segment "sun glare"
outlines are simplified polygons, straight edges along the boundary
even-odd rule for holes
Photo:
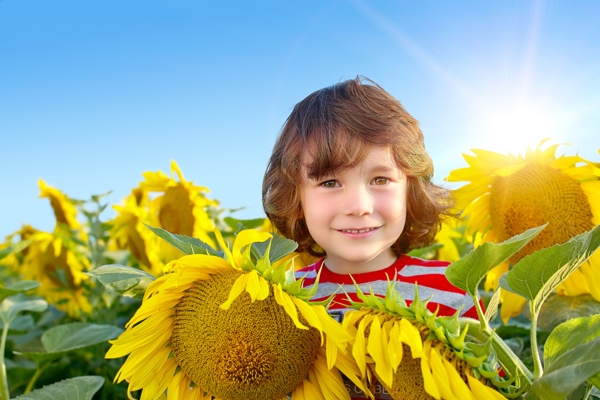
[[[481,140],[480,148],[485,148],[504,153],[509,151],[514,154],[525,151],[528,147],[535,148],[543,138],[554,138],[559,124],[557,118],[548,110],[528,104],[521,104],[507,109],[498,109],[483,114],[478,129]]]

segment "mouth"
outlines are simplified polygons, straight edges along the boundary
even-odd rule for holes
[[[373,227],[371,228],[351,229],[338,229],[339,232],[355,234],[361,233],[365,233],[377,230],[380,227]]]

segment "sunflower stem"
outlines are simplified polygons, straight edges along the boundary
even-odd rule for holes
[[[36,370],[36,371],[30,380],[24,392],[24,394],[28,394],[33,388],[38,379],[42,372],[45,368],[39,368],[39,365],[38,367]]]
[[[507,372],[512,376],[519,375],[522,380],[521,383],[528,386],[532,385],[533,375],[530,371],[510,348],[494,331],[490,330],[486,331],[482,330],[479,322],[470,318],[462,318],[458,320],[460,321],[461,329],[465,329],[465,325],[469,325],[468,335],[481,342],[482,343],[491,338],[494,351],[498,360],[506,372]]]
[[[534,378],[540,378],[543,374],[543,369],[539,351],[537,344],[537,322],[538,316],[536,311],[534,307],[534,302],[530,302],[531,324],[530,338],[532,355],[534,363]]]
[[[8,333],[10,323],[8,321],[4,321],[2,335],[0,343],[0,400],[9,400],[10,398],[9,388],[7,378],[5,362],[4,361],[5,345]]]

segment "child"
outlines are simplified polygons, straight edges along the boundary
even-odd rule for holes
[[[409,304],[414,298],[414,284],[418,283],[420,298],[433,297],[428,306],[432,312],[439,308],[438,315],[451,315],[462,306],[461,316],[478,317],[471,298],[448,282],[444,274],[447,262],[429,261],[407,256],[407,251],[430,244],[439,228],[441,219],[451,216],[452,201],[448,191],[432,183],[433,164],[424,147],[424,139],[417,122],[396,99],[372,81],[359,77],[314,92],[295,106],[276,142],[263,181],[263,207],[274,227],[283,235],[298,242],[298,251],[322,257],[318,262],[299,271],[297,277],[306,275],[305,286],[313,283],[320,269],[321,273],[318,291],[313,300],[323,300],[337,291],[329,311],[341,320],[348,305],[344,291],[353,299],[357,299],[351,275],[364,293],[372,290],[376,295],[385,296],[388,280],[397,279],[397,289]]]

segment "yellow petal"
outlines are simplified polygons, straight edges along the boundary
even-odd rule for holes
[[[328,314],[324,306],[320,305],[312,305],[311,309],[315,312],[319,319],[326,335],[328,335],[335,339],[338,346],[343,350],[345,346],[342,344],[352,341],[354,337],[346,330],[342,326],[342,325],[335,320],[330,316]]]
[[[468,382],[470,387],[473,394],[476,399],[502,400],[506,400],[507,399],[495,390],[485,385],[473,377],[467,375]]]
[[[250,274],[241,274],[237,279],[233,285],[230,291],[229,296],[227,301],[220,305],[220,309],[228,310],[232,303],[246,288]]]
[[[260,232],[254,229],[248,229],[242,231],[237,235],[233,245],[233,251],[232,249],[233,256],[237,258],[241,257],[241,249],[248,245],[258,242],[263,242],[267,240],[272,238],[271,234],[267,232]]]
[[[442,361],[448,375],[449,380],[452,390],[453,394],[460,400],[478,400],[474,398],[469,388],[463,380],[460,375],[452,365],[452,364],[443,357]]]
[[[317,314],[317,309],[308,304],[302,300],[294,297],[290,297],[293,302],[302,315],[307,321],[309,325],[315,328],[320,331],[321,337],[321,346],[324,342],[323,329],[322,324]]]
[[[297,328],[302,329],[308,330],[309,328],[300,323],[295,305],[289,295],[281,289],[281,284],[273,285],[272,284],[275,299],[278,304],[283,307],[286,312],[291,318]]]
[[[388,343],[385,337],[385,331],[382,332],[379,317],[375,316],[371,325],[369,337],[367,343],[367,350],[375,362],[375,369],[380,378],[386,385],[391,386],[393,379],[393,374],[386,349],[383,348]]]
[[[324,400],[320,389],[312,383],[305,379],[292,393],[291,400]]]
[[[251,298],[251,302],[254,302],[258,298],[260,290],[260,278],[256,270],[252,270],[247,274],[248,276],[247,281],[246,290],[249,294]],[[268,286],[267,288],[267,296],[268,294]]]
[[[433,378],[429,363],[429,357],[430,347],[431,341],[426,341],[424,347],[422,354],[421,363],[421,370],[423,378],[425,391],[437,400],[441,400],[441,396],[436,383]]]
[[[430,363],[433,378],[436,383],[438,389],[443,399],[448,400],[457,400],[452,392],[450,382],[445,368],[442,362],[442,358],[439,354],[435,348],[432,348],[430,354]]]
[[[230,265],[234,267],[238,267],[236,264],[233,256],[222,236],[219,230],[215,228],[214,233],[217,239],[217,241],[219,245],[223,251],[225,255],[225,259]]]
[[[347,391],[340,374],[336,369],[330,370],[327,367],[325,356],[321,353],[317,353],[317,357],[313,365],[314,371],[320,387],[326,400],[350,399]]]
[[[526,302],[525,298],[517,294],[501,289],[501,301],[502,301],[500,313],[502,319],[505,324],[507,323],[510,317],[520,315],[522,308]]]
[[[366,364],[365,354],[366,352],[366,341],[364,336],[365,326],[365,321],[366,320],[362,319],[359,324],[357,332],[356,337],[352,350],[352,354],[359,368],[361,375],[361,377],[365,378]]]
[[[390,331],[390,339],[388,349],[390,356],[390,363],[392,368],[395,373],[402,360],[403,354],[402,342],[400,338],[400,326],[398,321],[394,321],[393,327]]]
[[[400,340],[411,348],[411,352],[412,358],[417,358],[422,357],[423,349],[423,345],[420,334],[417,328],[413,325],[406,319],[401,319],[400,324]]]

